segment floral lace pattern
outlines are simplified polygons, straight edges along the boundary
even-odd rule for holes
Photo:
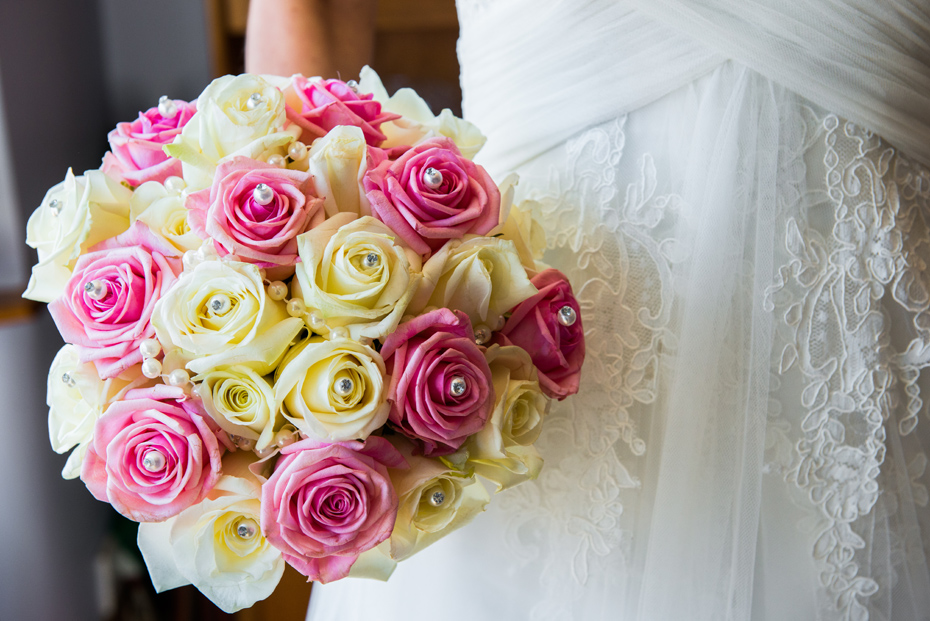
[[[823,172],[824,189],[798,202],[802,209],[786,211],[782,222],[785,260],[767,296],[768,308],[777,314],[780,341],[774,366],[785,379],[802,385],[798,402],[789,405],[783,391],[781,407],[794,407],[803,412],[794,451],[786,452],[786,422],[777,412],[770,413],[768,471],[783,474],[817,509],[813,554],[821,569],[821,581],[826,591],[824,608],[839,611],[843,620],[864,621],[870,618],[870,600],[882,588],[887,594],[895,585],[868,571],[874,537],[867,537],[880,494],[887,498],[883,511],[892,514],[902,492],[924,507],[928,499],[923,479],[927,459],[919,445],[912,448],[906,476],[911,489],[901,490],[894,459],[887,459],[888,433],[910,436],[923,409],[919,386],[920,372],[929,364],[927,314],[930,304],[928,213],[930,206],[930,171],[915,165],[869,131],[828,114],[810,128],[814,138],[804,154],[811,172]],[[920,539],[891,541],[903,549]]]

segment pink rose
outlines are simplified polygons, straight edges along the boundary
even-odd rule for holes
[[[120,123],[108,135],[111,151],[105,154],[102,167],[103,172],[132,186],[136,187],[147,181],[163,182],[168,176],[181,176],[181,161],[168,156],[163,150],[163,146],[172,142],[196,111],[196,105],[180,100],[173,100],[176,113],[169,117],[162,116],[157,106],[140,113],[138,120]]]
[[[424,455],[442,455],[454,452],[472,435],[482,428],[495,401],[490,368],[481,349],[476,345],[469,317],[462,312],[441,308],[402,324],[386,338],[381,353],[391,378],[388,397],[391,403],[390,422],[405,435],[421,442]]]
[[[281,268],[273,278],[289,277],[298,258],[296,237],[321,222],[325,217],[322,199],[316,196],[313,176],[306,172],[284,169],[244,157],[237,157],[218,165],[212,187],[190,194],[186,203],[191,229],[199,236],[205,239],[213,238],[220,255],[234,254],[242,261],[253,263],[262,268]]]
[[[139,348],[142,341],[156,335],[151,320],[154,304],[174,283],[183,268],[178,250],[156,236],[141,222],[136,222],[128,231],[94,246],[91,251],[79,257],[63,295],[50,303],[48,308],[64,340],[76,346],[82,362],[94,362],[101,377],[105,379],[117,376],[126,369],[143,361]]]
[[[164,520],[203,500],[221,475],[221,459],[225,447],[221,445],[211,423],[199,403],[189,398],[181,388],[160,384],[147,388],[129,390],[122,399],[111,404],[95,424],[93,442],[89,446],[82,465],[81,478],[96,499],[108,502],[119,512],[132,520],[148,522]]]
[[[540,387],[547,396],[561,400],[578,391],[579,377],[585,354],[585,341],[579,307],[567,278],[559,271],[551,268],[538,273],[531,281],[537,288],[539,292],[515,307],[498,337],[501,344],[511,344],[519,346],[527,351],[538,370]]]
[[[309,80],[297,75],[293,82],[293,87],[302,103],[302,109],[299,113],[288,108],[288,119],[304,129],[301,139],[305,142],[310,142],[314,139],[323,136],[336,126],[355,126],[362,129],[366,142],[372,146],[379,146],[387,137],[379,130],[382,123],[397,119],[401,116],[383,111],[380,103],[373,100],[373,94],[359,95],[341,80]]]
[[[462,156],[452,140],[443,137],[426,141],[406,151],[396,161],[384,160],[366,173],[363,182],[374,215],[384,222],[417,252],[425,256],[439,249],[450,239],[458,239],[469,233],[483,235],[499,224],[500,191],[485,170]]]
[[[396,516],[398,500],[386,468],[405,468],[406,463],[400,453],[385,439],[373,436],[364,441],[328,444],[310,438],[285,447],[272,475],[262,487],[261,510],[261,525],[264,537],[282,552],[286,561],[310,579],[324,583],[345,577],[360,553],[372,548],[390,537]]]

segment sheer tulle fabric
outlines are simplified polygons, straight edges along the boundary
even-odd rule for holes
[[[524,1],[503,2],[459,2],[466,113],[490,135],[482,160],[497,176],[519,163],[521,198],[532,198],[549,237],[546,260],[570,276],[581,301],[589,348],[580,394],[555,406],[538,445],[547,463],[539,479],[498,495],[477,522],[400,565],[387,585],[350,579],[313,590],[310,620],[452,619],[643,620],[926,619],[930,613],[930,516],[926,449],[930,432],[923,398],[930,352],[930,171],[897,146],[765,75],[747,58],[724,62],[715,47],[690,43],[674,28],[663,25],[664,63],[656,63],[647,19],[622,2],[552,3],[530,11]],[[522,45],[541,46],[542,31],[563,33],[554,49],[587,49],[585,60],[541,67]],[[926,28],[927,16],[916,11],[894,39],[913,39]],[[888,112],[894,120],[925,132],[928,119]],[[901,76],[872,58],[872,72],[891,80]],[[632,42],[629,53],[604,59],[603,49]],[[710,11],[710,3],[688,3],[692,10]],[[744,19],[742,9],[714,5]],[[783,3],[770,2],[765,11],[777,13]]]

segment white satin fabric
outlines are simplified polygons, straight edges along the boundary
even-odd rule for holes
[[[929,14],[915,4],[823,0],[742,2],[459,0],[462,32],[459,46],[466,115],[490,137],[478,159],[498,177],[516,166],[521,198],[530,199],[549,236],[546,260],[569,275],[581,303],[589,348],[580,394],[554,406],[538,445],[547,463],[539,479],[500,494],[476,522],[400,565],[387,585],[351,579],[313,589],[311,621],[491,620],[930,620],[930,473],[927,468],[930,426],[924,401],[930,357],[930,173],[930,114],[927,51]]]

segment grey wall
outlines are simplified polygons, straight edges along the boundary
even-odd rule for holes
[[[191,0],[0,0],[0,90],[8,140],[5,146],[15,184],[0,189],[0,196],[12,192],[21,218],[11,218],[9,204],[0,209],[0,226],[16,228],[14,235],[0,239],[0,243],[23,243],[26,220],[48,188],[62,180],[69,166],[79,173],[98,166],[107,147],[106,134],[118,121],[134,119],[139,110],[153,106],[161,94],[194,99],[211,79],[202,1]],[[106,504],[94,500],[81,482],[60,479],[64,458],[52,452],[48,440],[45,386],[49,363],[62,343],[44,308],[35,319],[0,325],[0,504],[4,507],[0,543],[0,620],[89,620],[97,618],[92,563],[112,511]],[[0,271],[16,270],[14,264],[0,253]],[[25,265],[35,262],[32,254]]]

